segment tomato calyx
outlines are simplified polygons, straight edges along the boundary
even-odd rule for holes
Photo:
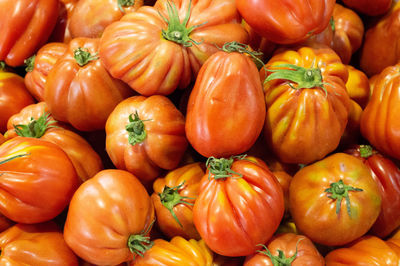
[[[30,122],[26,125],[18,124],[20,125],[13,125],[15,130],[16,134],[20,136],[25,137],[39,138],[43,136],[48,129],[58,127],[52,124],[56,123],[58,122],[54,120],[50,120],[49,115],[51,114],[46,112],[43,114],[36,120],[32,117],[30,118]]]
[[[184,46],[185,47],[190,47],[194,44],[199,45],[201,42],[197,42],[189,37],[190,33],[195,29],[207,23],[207,22],[202,23],[198,25],[195,25],[187,29],[187,24],[190,17],[191,11],[191,2],[190,0],[188,10],[182,23],[180,21],[178,12],[175,3],[171,3],[167,0],[167,11],[169,19],[165,18],[158,10],[158,12],[162,19],[166,22],[168,26],[167,30],[162,29],[162,35],[164,39],[175,42]]]
[[[147,135],[143,121],[144,122],[150,120],[141,120],[138,115],[137,110],[134,115],[134,118],[132,118],[132,114],[130,114],[129,118],[129,122],[125,127],[128,132],[128,140],[129,144],[134,145],[143,142]]]
[[[6,67],[6,63],[4,61],[0,61],[0,71],[5,71]]]
[[[125,13],[124,7],[129,7],[134,5],[135,4],[135,0],[118,0],[117,2],[118,8],[119,8],[121,12]]]
[[[264,62],[259,58],[264,54],[262,52],[256,51],[252,51],[249,45],[243,44],[239,42],[233,41],[232,42],[228,42],[224,44],[222,48],[219,48],[223,51],[229,53],[233,52],[237,52],[242,54],[246,54],[250,56],[253,60],[257,66],[258,69],[264,66]]]
[[[96,55],[99,53],[95,53],[93,56],[88,50],[89,49],[84,49],[80,47],[78,49],[74,50],[74,58],[78,64],[78,65],[82,67],[89,63],[91,61],[93,61],[98,59],[100,58]]]
[[[376,153],[375,151],[374,153],[372,146],[368,145],[360,145],[359,148],[360,156],[363,158],[368,158]]]
[[[350,204],[349,191],[354,191],[359,192],[363,191],[363,189],[357,188],[344,184],[343,180],[342,179],[337,182],[331,183],[329,188],[327,188],[324,192],[330,193],[332,195],[328,195],[328,199],[329,198],[336,200],[336,214],[339,214],[341,207],[341,203],[344,197],[346,201],[347,212],[350,217],[351,217],[351,209]]]
[[[33,71],[36,57],[36,55],[34,55],[24,60],[24,63],[26,67],[25,70],[27,72],[31,72]]]
[[[26,154],[19,154],[6,159],[2,161],[0,161],[0,165],[4,164],[15,159],[23,157],[30,155],[29,153],[24,153]]]
[[[248,155],[241,155],[237,156],[232,156],[229,158],[216,158],[212,156],[208,158],[206,162],[206,166],[208,170],[208,177],[210,180],[212,174],[214,179],[218,180],[219,179],[227,178],[228,177],[232,177],[233,174],[240,176],[238,177],[243,177],[243,175],[239,173],[232,170],[231,167],[235,159],[238,160],[242,160]]]
[[[153,225],[155,221],[154,219],[149,226],[144,230],[146,231],[139,233],[141,234],[134,235],[130,235],[128,239],[128,244],[127,244],[129,249],[132,253],[140,256],[143,257],[145,252],[151,248],[154,244],[154,242],[150,240],[150,238],[148,234]]]
[[[332,32],[335,32],[336,26],[335,27],[335,22],[333,16],[330,18],[329,24],[332,30]]]
[[[165,186],[162,193],[157,193],[160,198],[162,205],[167,208],[175,220],[180,226],[181,227],[183,227],[176,215],[173,209],[176,205],[181,204],[193,205],[193,203],[189,203],[183,199],[196,199],[191,197],[181,196],[179,193],[180,188],[181,189],[185,182],[184,182],[179,185],[174,187],[171,187]]]
[[[272,264],[275,266],[290,266],[295,259],[296,259],[298,252],[298,245],[300,241],[304,239],[305,238],[302,238],[298,240],[296,244],[296,249],[294,255],[290,257],[286,257],[283,251],[278,249],[278,251],[277,249],[278,254],[277,256],[273,256],[270,251],[265,245],[260,244],[257,246],[261,246],[265,249],[256,251],[267,256],[271,259]]]

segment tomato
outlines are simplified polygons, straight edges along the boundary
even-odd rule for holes
[[[107,120],[108,116],[118,103],[132,94],[131,89],[124,83],[111,77],[106,70],[96,55],[98,51],[99,39],[75,38],[69,43],[67,52],[58,59],[56,63],[48,74],[44,94],[44,99],[48,106],[53,117],[60,121],[69,123],[75,128],[82,131],[91,131],[103,129]]]
[[[2,19],[0,26],[1,37],[0,35],[0,60],[4,60],[6,64],[14,67],[23,65],[24,61],[38,50],[48,39],[57,21],[59,4],[59,0],[4,0],[0,2],[0,16]]]
[[[67,50],[67,45],[63,43],[48,43],[39,49],[36,55],[26,60],[26,68],[27,72],[24,79],[26,87],[31,94],[39,101],[44,101],[44,93],[47,77],[50,71],[54,66],[56,62]]]
[[[182,237],[176,236],[169,242],[162,239],[156,239],[152,248],[147,251],[142,258],[138,257],[130,265],[134,266],[157,265],[179,266],[183,265],[192,266],[213,266],[213,253],[206,245],[203,240],[196,241],[195,239],[186,240]]]
[[[348,121],[346,127],[346,128],[341,138],[340,143],[340,148],[347,147],[353,144],[358,143],[360,136],[360,123],[363,110],[359,104],[353,100],[350,100],[350,105]]]
[[[72,12],[74,8],[78,2],[78,0],[60,0],[60,6],[58,19],[56,23],[55,27],[48,41],[49,42],[60,42],[69,43],[69,42],[72,38],[69,29],[70,19]]]
[[[247,257],[244,266],[262,266],[285,265],[300,266],[307,265],[318,266],[316,265],[324,266],[325,264],[324,259],[311,241],[306,236],[293,234],[293,233],[276,234],[272,239],[270,239],[264,249],[258,250],[257,253]]]
[[[0,145],[6,141],[6,140],[2,134],[0,132]]]
[[[70,17],[69,29],[73,38],[77,37],[100,38],[105,28],[112,23],[121,19],[121,17],[127,13],[136,11],[140,7],[143,5],[143,0],[92,0],[80,0],[76,5]]]
[[[356,11],[370,16],[374,16],[381,15],[388,11],[390,9],[392,2],[392,0],[343,0],[344,4],[348,6]]]
[[[339,4],[335,4],[333,15],[333,21],[334,33],[332,42],[331,46],[334,51],[339,55],[341,59],[344,64],[348,64],[352,56],[361,46],[363,38],[364,32],[364,27],[363,22],[359,16],[353,10],[346,8]]]
[[[382,238],[386,237],[393,231],[400,226],[400,171],[393,161],[377,152],[369,145],[359,145],[345,152],[348,153],[361,160],[369,169],[372,177],[373,177],[379,188],[382,199],[382,204],[381,211],[376,221],[370,231],[370,233]]]
[[[349,265],[353,266],[362,265],[380,265],[397,266],[400,262],[399,258],[393,250],[382,240],[374,236],[370,236],[366,235],[357,240],[346,247],[337,249],[332,251],[325,257],[326,265],[329,266]]]
[[[387,243],[395,252],[400,259],[400,229],[397,229],[393,235],[386,241],[386,245]]]
[[[292,218],[300,232],[310,238],[313,242],[329,246],[336,246],[348,243],[364,235],[372,226],[380,213],[381,207],[381,198],[378,186],[372,177],[367,167],[358,159],[350,155],[342,153],[336,153],[310,165],[306,166],[296,173],[292,180],[289,191],[289,205]]]
[[[13,115],[8,122],[8,130],[5,135],[9,139],[18,136],[39,138],[53,143],[60,147],[68,156],[73,164],[78,175],[81,181],[85,181],[93,176],[98,172],[103,169],[101,158],[84,138],[70,130],[65,129],[59,125],[55,125],[56,121],[54,121],[48,111],[47,105],[43,102],[31,105],[30,105],[22,109],[20,113]]]
[[[162,169],[172,170],[177,167],[187,147],[187,142],[184,129],[185,125],[184,117],[167,97],[158,95],[148,97],[140,96],[134,96],[127,99],[118,104],[107,120],[106,129],[106,149],[109,156],[116,168],[126,170],[132,173],[140,179],[143,183],[147,185],[157,177]]]
[[[34,100],[27,90],[24,84],[24,79],[18,75],[11,72],[7,72],[0,69],[0,132],[5,132],[7,129],[7,122],[10,117],[15,114],[19,112],[22,108],[26,106],[34,103]]]
[[[187,137],[193,148],[203,156],[226,157],[242,153],[250,149],[257,139],[262,130],[265,118],[265,106],[261,83],[256,66],[249,56],[236,52],[229,52],[228,48],[236,49],[237,43],[232,43],[228,46],[224,46],[224,51],[217,52],[208,59],[201,68],[188,102],[185,127]]]
[[[4,215],[0,214],[0,233],[11,227],[11,226],[15,224],[15,223],[6,217]]]
[[[262,0],[238,0],[237,7],[244,20],[260,35],[267,38],[272,41],[277,43],[284,44],[296,43],[304,40],[311,35],[322,32],[327,26],[332,15],[335,0],[329,0],[274,0],[270,1]]]
[[[400,2],[396,2],[393,6],[390,11],[373,26],[366,31],[363,47],[361,52],[360,65],[361,69],[369,76],[380,73],[386,67],[395,65],[400,58],[397,46],[397,42],[400,37]]]
[[[379,151],[395,158],[400,159],[400,121],[397,116],[400,112],[400,105],[398,104],[400,100],[400,78],[399,74],[400,68],[400,64],[393,66],[387,67],[376,79],[370,100],[362,114],[360,127],[362,135]]]
[[[91,263],[105,265],[114,265],[132,260],[138,255],[142,255],[151,245],[148,234],[154,222],[154,208],[149,195],[137,178],[128,172],[121,170],[110,169],[101,171],[92,178],[83,183],[71,199],[64,229],[64,237],[67,244],[78,256]]]
[[[346,84],[346,88],[349,95],[351,99],[355,101],[364,109],[366,106],[369,100],[371,92],[370,87],[369,80],[365,73],[357,69],[350,65],[346,65],[347,68],[349,73],[348,79]]]
[[[348,76],[348,71],[339,58],[332,50],[323,46],[314,46],[314,48],[306,47],[301,47],[295,50],[282,50],[274,55],[260,71],[262,80],[267,78],[264,84],[264,88],[267,111],[264,129],[264,134],[268,144],[281,162],[307,164],[323,158],[337,147],[347,124],[350,104],[350,100],[345,86]],[[267,68],[268,75],[264,74]]]
[[[66,207],[70,200],[78,185],[78,178],[73,165],[70,160],[61,148],[52,143],[34,138],[17,137],[4,143],[0,147],[0,212],[8,218],[14,221],[22,223],[37,223],[47,221],[58,215]]]
[[[55,223],[49,222],[48,223],[36,224],[32,225],[18,224],[1,233],[0,234],[0,248],[1,250],[0,265],[31,265],[44,266],[49,265],[72,266],[78,265],[78,260],[76,256],[67,245],[60,230]]]
[[[201,178],[204,176],[204,167],[202,163],[191,163],[169,172],[165,177],[156,179],[153,184],[154,192],[151,197],[156,211],[157,219],[157,223],[161,230],[167,237],[171,238],[175,236],[180,236],[186,239],[195,239],[199,240],[200,236],[195,227],[193,221],[193,205],[198,195]]]
[[[121,79],[130,85],[132,89],[143,95],[148,96],[156,94],[166,95],[170,94],[177,88],[186,88],[196,76],[202,64],[226,42],[235,41],[243,43],[247,42],[248,35],[245,29],[240,25],[241,19],[234,0],[198,0],[194,1],[188,0],[159,0],[153,7],[145,6],[123,16],[119,22],[114,23],[106,28],[101,38],[100,51],[100,57],[104,65],[113,77]]]
[[[193,208],[193,215],[194,223],[200,235],[210,249],[219,254],[226,256],[245,256],[254,253],[257,249],[257,244],[265,243],[273,234],[278,227],[284,214],[284,199],[282,189],[277,181],[264,162],[254,157],[241,157],[225,159],[210,158],[207,163],[208,170],[201,182],[200,191]]]

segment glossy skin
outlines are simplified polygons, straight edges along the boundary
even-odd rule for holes
[[[312,34],[317,34],[323,31],[328,25],[332,14],[335,0],[289,0],[279,1],[275,0],[271,1],[261,0],[238,0],[237,7],[244,20],[260,35],[267,38],[272,41],[281,44],[293,44],[304,40]]]
[[[9,72],[5,72],[0,70],[0,132],[4,133],[7,129],[7,122],[9,118],[13,115],[17,113],[26,106],[34,103],[34,99],[29,93],[25,86],[23,78],[16,74]]]
[[[396,44],[400,37],[400,2],[397,2],[386,15],[379,20],[377,24],[367,30],[365,35],[363,47],[361,54],[360,65],[361,69],[369,76],[380,73],[386,67],[395,65],[400,58],[400,46]]]
[[[34,54],[48,39],[57,21],[59,4],[59,0],[6,0],[0,2],[0,16],[2,20],[0,27],[1,36],[0,37],[0,60],[5,61],[7,65],[15,67],[23,65],[25,59]]]
[[[91,131],[104,129],[105,124],[108,116],[118,103],[132,94],[131,89],[124,83],[111,77],[103,66],[99,59],[94,60],[81,67],[74,58],[74,51],[79,48],[87,49],[94,56],[98,51],[99,39],[76,38],[69,43],[67,52],[59,59],[48,74],[47,81],[45,86],[44,99],[55,119],[69,123],[75,128],[82,131]]]
[[[68,156],[73,164],[79,177],[82,182],[90,178],[104,168],[100,157],[83,137],[72,131],[64,128],[58,125],[57,127],[47,129],[44,134],[44,135],[39,138],[53,143],[60,147]],[[48,109],[44,101],[37,104],[30,105],[22,109],[20,113],[13,115],[9,120],[7,126],[8,130],[5,134],[8,140],[17,136],[17,134],[14,129],[14,125],[26,125],[30,123],[31,118],[37,119],[49,110]]]
[[[187,240],[179,236],[172,238],[170,242],[162,239],[156,239],[152,248],[146,252],[143,258],[139,257],[129,265],[134,266],[162,266],[166,265],[171,266],[179,266],[183,265],[188,266],[213,266],[213,253],[206,245],[203,240],[197,241],[193,239]]]
[[[50,222],[46,223],[30,225],[18,224],[1,233],[0,236],[0,246],[1,250],[0,265],[7,265],[11,266],[24,265],[31,265],[44,266],[48,265],[71,266],[78,266],[78,258],[67,245],[59,228],[54,223]]]
[[[105,28],[112,23],[120,20],[122,16],[129,12],[133,12],[143,5],[143,0],[135,0],[133,6],[123,8],[124,12],[121,11],[118,6],[118,0],[79,0],[70,17],[69,29],[73,38],[77,37],[100,38]]]
[[[400,65],[394,65],[396,66],[387,67],[377,78],[375,82],[373,92],[369,102],[366,107],[362,115],[360,127],[362,135],[378,150],[395,158],[400,159],[400,121],[397,116],[400,112],[400,107],[398,103],[400,99],[400,77],[398,74],[400,70]]]
[[[372,177],[367,167],[359,160],[350,155],[342,153],[336,153],[320,161],[307,166],[303,168],[293,177],[289,191],[290,211],[293,219],[299,231],[310,238],[313,242],[329,246],[334,246],[346,244],[364,235],[371,227],[377,218],[381,208],[381,198],[378,186]],[[324,191],[329,188],[331,183],[337,182],[342,179],[344,184],[353,187],[363,189],[363,191],[348,191],[350,202],[351,217],[347,211],[346,202],[344,198],[341,202],[339,213],[336,213],[336,208],[337,200],[328,198],[331,193]]]
[[[0,208],[0,212],[8,218],[14,221],[24,223],[37,223],[50,220],[59,214],[66,207],[70,200],[78,185],[78,178],[73,165],[68,157],[59,147],[52,143],[38,139],[30,138],[17,137],[8,141],[0,146],[0,162],[15,155],[26,155],[0,165],[0,181],[1,187]]]
[[[230,177],[215,180],[213,173],[209,178],[208,173],[203,177],[198,198],[196,200],[193,210],[193,216],[195,225],[202,238],[206,243],[210,249],[219,254],[226,256],[244,256],[252,254],[258,249],[257,244],[265,243],[273,234],[278,227],[284,212],[284,199],[282,189],[278,181],[268,169],[264,162],[253,157],[248,157],[243,160],[235,160],[232,165],[231,169],[236,172],[242,174],[242,179],[239,175],[234,174]]]
[[[366,265],[377,266],[384,265],[397,266],[399,263],[399,258],[393,250],[382,240],[377,237],[373,236],[366,235],[361,238],[348,246],[343,248],[337,249],[331,252],[325,257],[326,265],[329,266],[343,266],[347,265],[356,266]]]
[[[338,53],[341,59],[344,64],[349,64],[351,57],[360,47],[363,41],[364,29],[363,21],[361,19],[352,9],[346,8],[339,4],[335,4],[333,13],[334,25],[335,29],[331,46],[333,50]]]
[[[125,171],[112,169],[101,171],[94,177],[82,184],[76,192],[71,200],[64,229],[64,237],[66,242],[77,255],[90,263],[102,265],[114,265],[133,260],[135,256],[128,248],[128,240],[131,235],[138,235],[150,231],[154,219],[154,208],[150,198],[145,189],[135,176]]]
[[[323,46],[315,47],[302,47],[295,50],[284,50],[276,53],[265,66],[269,67],[287,63],[307,68],[319,66],[326,91],[319,86],[307,89],[292,89],[285,79],[274,80],[264,83],[264,88],[267,111],[264,132],[267,142],[279,159],[286,163],[302,163],[307,164],[323,158],[337,147],[347,124],[350,103],[350,99],[346,90],[345,83],[348,77],[348,72],[345,66],[341,62],[339,57],[330,49]],[[263,67],[260,71],[261,80],[265,80],[265,72]]]
[[[39,49],[37,53],[35,58],[34,67],[32,71],[27,72],[24,79],[26,87],[30,93],[34,96],[36,100],[40,101],[44,101],[44,93],[47,77],[50,71],[54,66],[56,62],[67,50],[67,45],[63,43],[48,43]]]
[[[185,125],[184,117],[167,97],[159,95],[149,97],[139,96],[134,96],[127,99],[118,104],[107,120],[106,129],[106,149],[109,156],[116,168],[126,170],[132,173],[136,176],[144,183],[148,184],[159,176],[161,169],[171,170],[177,167],[188,145],[185,135],[184,129]],[[140,119],[144,120],[144,127],[147,134],[146,138],[141,142],[133,145],[128,142],[129,134],[125,127],[129,122],[129,116],[135,113],[137,111]]]
[[[348,79],[346,84],[346,88],[349,95],[351,99],[355,101],[364,109],[366,106],[369,100],[371,92],[368,78],[365,73],[357,69],[350,65],[346,65],[347,68],[349,73]]]
[[[49,39],[49,42],[63,42],[67,44],[72,39],[69,28],[70,20],[74,8],[79,1],[77,0],[60,0],[60,7],[58,19],[55,27],[52,34]]]
[[[273,256],[278,256],[278,250],[282,250],[286,258],[293,257],[297,251],[296,258],[292,261],[291,265],[294,266],[324,266],[325,264],[324,259],[313,244],[310,239],[302,235],[298,235],[291,233],[285,233],[276,235],[271,239],[268,242],[265,246],[266,246]],[[245,262],[243,266],[274,266],[271,260],[267,255],[260,253],[256,253],[252,255],[247,257]],[[265,249],[260,247],[260,251],[261,250],[265,251]]]
[[[360,150],[360,146],[355,147],[346,151],[346,152],[361,160],[369,169],[372,177],[373,177],[379,188],[382,199],[382,204],[381,211],[376,221],[370,231],[370,233],[383,239],[400,226],[400,171],[394,162],[388,158],[383,156],[376,151],[370,156],[366,158],[361,157]]]
[[[359,12],[370,16],[374,16],[381,15],[385,13],[390,9],[392,2],[392,0],[343,0],[344,3],[349,7],[354,10]]]
[[[186,88],[196,76],[201,66],[209,56],[218,51],[218,48],[227,42],[236,41],[246,44],[248,37],[247,31],[240,25],[241,20],[234,0],[174,0],[169,2],[176,4],[181,22],[186,15],[191,1],[191,13],[187,24],[187,28],[205,23],[192,31],[189,37],[201,44],[193,44],[189,48],[175,42],[164,39],[161,34],[161,30],[167,30],[167,23],[163,20],[158,11],[165,17],[168,17],[167,10],[167,0],[156,1],[155,7],[143,6],[135,12],[127,14],[119,21],[107,27],[101,38],[100,55],[102,62],[113,77],[121,79],[130,85],[132,89],[143,95],[148,96],[156,94],[166,95],[170,94],[177,88]]]
[[[193,205],[198,195],[201,179],[204,175],[204,165],[201,163],[192,163],[169,172],[165,177],[156,179],[153,184],[154,192],[151,197],[156,211],[157,219],[157,223],[160,229],[167,237],[171,238],[175,236],[180,236],[186,239],[194,239],[199,240],[200,236],[195,227],[193,221]],[[190,197],[182,200],[191,204],[184,204],[180,203],[174,206],[173,210],[177,218],[182,226],[180,226],[171,213],[162,203],[158,194],[163,192],[165,186],[172,188],[180,185],[184,184],[178,191],[182,197]]]
[[[254,144],[262,130],[265,118],[265,106],[262,87],[256,66],[250,57],[236,52],[230,53],[220,51],[210,57],[202,67],[188,101],[185,127],[187,138],[195,150],[205,157],[227,157],[245,152]]]

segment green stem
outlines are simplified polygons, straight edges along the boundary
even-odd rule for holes
[[[129,7],[134,5],[135,4],[135,0],[119,0],[117,1],[118,7],[121,11],[121,12],[125,13],[124,7]]]
[[[134,145],[143,142],[147,135],[147,133],[145,129],[144,122],[149,120],[141,120],[138,115],[137,110],[134,115],[134,118],[132,118],[132,113],[129,117],[129,122],[125,127],[128,132],[128,140],[129,144]]]
[[[0,71],[5,71],[6,67],[6,63],[4,61],[0,61]]]
[[[248,155],[242,155],[240,156],[232,156],[229,158],[221,158],[209,157],[206,162],[206,168],[207,166],[209,172],[208,177],[210,180],[212,174],[216,180],[223,178],[232,177],[233,173],[239,176],[240,177],[244,176],[243,175],[239,173],[232,170],[231,167],[235,159],[238,160],[242,160]]]
[[[155,221],[154,219],[151,224],[143,231],[139,234],[135,235],[130,235],[128,239],[128,243],[127,244],[129,249],[132,253],[140,256],[143,257],[145,252],[151,248],[154,244],[154,242],[150,240],[150,237],[148,236],[149,232],[153,225]]]
[[[330,18],[330,22],[329,22],[333,33],[334,31],[335,33],[335,22],[333,16]]]
[[[0,161],[0,165],[3,164],[7,163],[8,162],[17,158],[19,158],[24,157],[29,155],[29,153],[24,153],[26,154],[22,154],[16,155],[2,161]]]
[[[258,70],[259,69],[264,66],[264,65],[263,61],[258,57],[263,55],[263,53],[258,51],[250,51],[249,46],[235,41],[231,42],[229,42],[225,43],[221,49],[222,50],[229,53],[232,52],[237,52],[243,54],[249,54],[257,66]]]
[[[29,58],[24,60],[24,63],[26,67],[25,70],[27,72],[31,72],[33,71],[36,57],[36,55],[34,55],[30,57]]]
[[[367,158],[373,155],[374,153],[372,146],[368,145],[360,145],[359,148],[360,156],[363,158]]]
[[[353,187],[345,184],[344,183],[342,179],[337,182],[331,183],[329,188],[326,189],[325,192],[329,193],[328,198],[330,198],[334,200],[336,200],[336,214],[339,214],[341,207],[341,203],[344,197],[346,199],[346,203],[347,211],[348,214],[351,218],[351,208],[350,204],[349,191],[363,191],[362,189]]]
[[[84,51],[84,49],[80,47],[74,51],[74,57],[76,61],[81,67],[86,65],[87,64],[91,61],[93,61],[99,59],[96,52],[93,56],[86,48]]]
[[[265,249],[264,250],[258,251],[256,251],[267,256],[271,259],[272,264],[275,266],[290,266],[296,258],[298,253],[298,245],[300,241],[304,239],[305,238],[301,238],[297,241],[296,246],[296,250],[294,255],[290,257],[287,258],[282,250],[276,250],[278,251],[278,255],[277,256],[273,256],[268,248],[264,245],[260,244],[259,246],[261,246]]]
[[[17,135],[24,137],[40,138],[44,135],[47,129],[58,127],[51,124],[57,123],[57,121],[49,119],[50,113],[45,112],[36,120],[32,117],[31,116],[30,121],[28,124],[24,125],[20,124],[18,125],[14,125],[14,128]]]
[[[201,44],[190,38],[190,33],[195,29],[207,23],[207,22],[187,28],[187,24],[189,20],[191,12],[191,0],[189,3],[189,7],[184,19],[183,18],[182,24],[180,21],[178,11],[174,2],[167,1],[167,6],[168,19],[158,12],[162,19],[166,22],[168,26],[167,30],[162,29],[162,35],[165,40],[173,41],[186,47],[190,47],[194,44]]]

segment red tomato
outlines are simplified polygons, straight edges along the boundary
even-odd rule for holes
[[[124,83],[111,77],[103,66],[97,56],[99,41],[98,39],[81,38],[75,38],[69,43],[67,52],[61,56],[48,74],[45,86],[44,99],[48,106],[54,118],[60,121],[69,123],[75,128],[82,131],[91,131],[104,129],[106,121],[109,115],[118,103],[132,94],[132,90]]]
[[[9,139],[18,136],[39,138],[53,143],[60,147],[68,156],[73,164],[78,175],[81,181],[85,181],[93,176],[98,172],[103,169],[101,158],[84,138],[70,130],[64,128],[59,125],[55,124],[56,122],[51,116],[44,101],[41,103],[30,105],[22,109],[20,113],[13,115],[8,121],[8,130],[5,135]]]
[[[296,43],[306,39],[311,35],[322,32],[328,25],[333,11],[335,0],[238,0],[237,7],[244,20],[260,35],[267,38],[272,41],[277,43],[284,44]]]
[[[53,143],[33,138],[17,137],[4,143],[0,147],[0,212],[8,218],[14,221],[22,223],[37,223],[50,220],[59,214],[66,207],[70,200],[78,185],[78,178],[73,165],[63,150]]]
[[[201,66],[211,54],[219,51],[217,47],[221,47],[225,42],[236,41],[243,43],[247,42],[248,35],[245,29],[240,25],[241,19],[236,7],[235,0],[199,0],[195,1],[185,0],[158,0],[154,7],[144,6],[136,11],[129,13],[122,17],[120,21],[108,26],[101,37],[100,56],[103,63],[113,77],[121,79],[127,83],[136,91],[145,96],[157,94],[167,95],[172,93],[177,88],[186,88],[196,76]]]
[[[51,222],[47,223],[30,225],[18,224],[1,233],[0,236],[0,246],[1,250],[0,265],[26,265],[45,266],[49,265],[70,266],[78,266],[78,260],[76,256],[64,241],[63,235],[55,223]]]
[[[113,169],[101,171],[92,178],[83,183],[78,189],[71,200],[64,229],[64,237],[66,242],[78,256],[91,263],[103,265],[114,265],[133,260],[137,255],[141,255],[152,246],[148,236],[154,221],[154,208],[151,200],[145,189],[135,176],[126,171]]]
[[[284,201],[282,189],[277,180],[269,170],[265,163],[253,157],[242,158],[218,159],[210,158],[208,162],[208,170],[201,182],[199,195],[195,202],[193,213],[194,223],[200,235],[210,249],[219,254],[226,256],[245,256],[253,253],[258,249],[257,245],[264,243],[271,237],[280,224],[284,211]]]
[[[184,129],[185,125],[184,117],[167,97],[158,95],[148,97],[140,96],[134,96],[127,99],[118,104],[107,120],[106,129],[106,149],[109,156],[116,168],[126,170],[132,173],[147,185],[157,177],[162,169],[172,170],[177,167],[187,147],[187,142]]]
[[[400,226],[400,171],[393,161],[373,150],[371,146],[365,145],[361,145],[348,150],[345,152],[354,156],[362,161],[367,166],[370,171],[371,175],[377,184],[379,188],[382,199],[382,204],[381,211],[376,221],[369,232],[381,238],[385,238],[393,231]]]
[[[56,23],[59,12],[59,0],[4,0],[0,2],[0,15],[2,22],[0,25],[0,60],[5,61],[7,65],[14,66],[18,66],[23,65],[24,61],[38,50],[48,39]]]
[[[207,60],[201,68],[188,102],[185,127],[187,137],[193,148],[203,156],[226,157],[242,153],[250,149],[257,139],[262,130],[265,118],[265,105],[260,78],[255,64],[249,56],[236,52],[229,52],[229,48],[237,48],[237,44],[232,43],[223,50],[214,54]]]
[[[3,215],[1,213],[0,216],[0,233],[4,231],[13,225],[14,225],[14,222],[9,219]]]
[[[348,6],[356,11],[372,16],[382,15],[390,9],[392,2],[392,0],[343,0],[344,3]]]
[[[369,230],[376,220],[381,210],[381,198],[378,186],[372,177],[367,167],[359,160],[347,154],[341,153],[337,153],[327,157],[322,160],[307,166],[298,171],[292,179],[289,191],[289,206],[292,217],[299,231],[303,234],[310,238],[313,242],[329,246],[336,246],[348,243],[362,236]]]

